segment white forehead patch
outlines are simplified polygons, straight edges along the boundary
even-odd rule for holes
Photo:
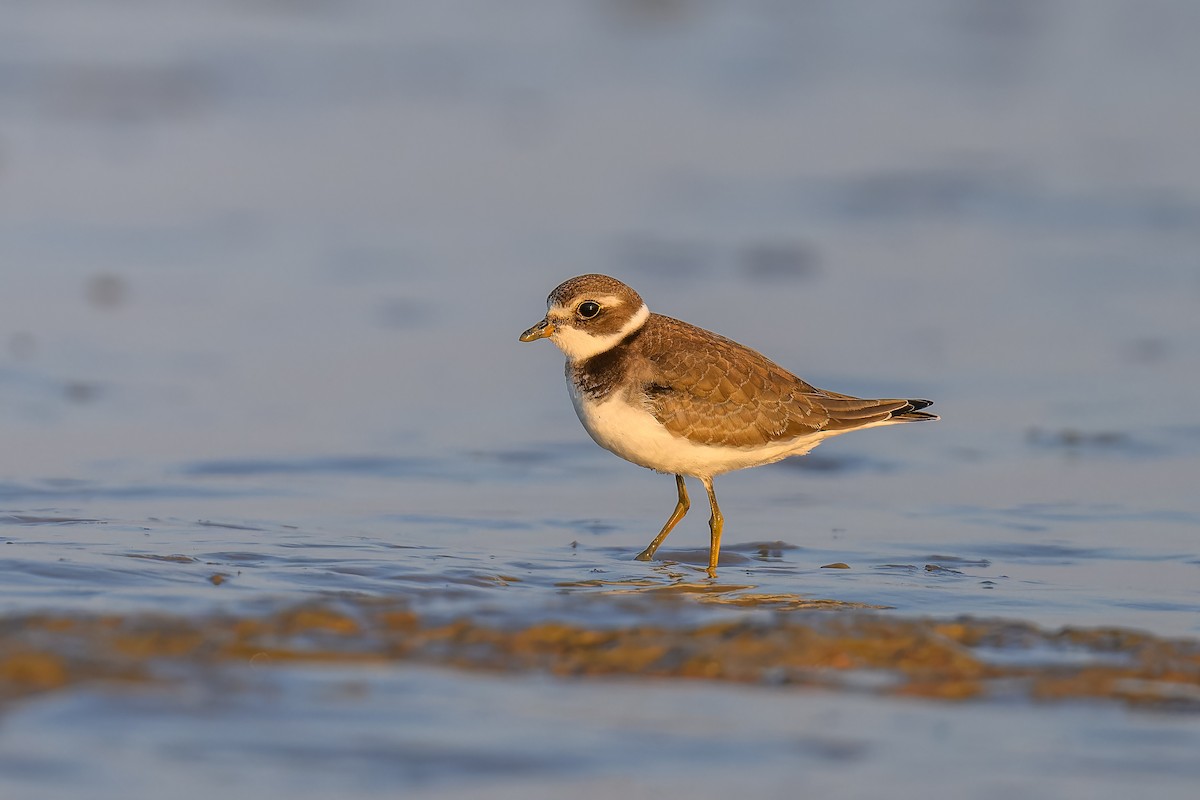
[[[571,361],[581,361],[607,351],[645,323],[650,313],[644,302],[632,316],[617,332],[605,335],[594,335],[574,327],[569,319],[561,323],[551,320],[555,325],[555,332],[550,338]],[[619,303],[622,299],[612,296],[592,298],[603,306],[608,302]]]

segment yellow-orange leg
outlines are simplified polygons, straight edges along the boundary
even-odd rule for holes
[[[685,485],[683,475],[676,475],[678,494],[678,502],[673,512],[659,533],[647,547],[634,558],[641,561],[650,561],[658,548],[675,526],[685,515],[690,508],[690,504]]]
[[[700,477],[708,495],[711,509],[709,524],[711,535],[709,565],[707,571],[710,577],[715,577],[719,557],[721,537],[724,521],[716,500],[712,479]]]

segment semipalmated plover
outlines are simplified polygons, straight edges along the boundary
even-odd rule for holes
[[[678,504],[660,532],[636,558],[648,561],[690,507],[683,476],[697,477],[705,487],[711,508],[709,574],[716,574],[723,520],[713,489],[713,477],[732,471],[776,462],[787,457],[806,454],[825,439],[848,431],[897,423],[939,419],[936,415],[920,411],[932,403],[922,399],[863,399],[815,388],[750,348],[690,324],[651,312],[636,291],[612,277],[590,273],[563,282],[548,296],[546,317],[520,335],[522,343],[548,338],[566,355],[566,378],[577,415],[595,442],[631,463],[676,476]]]

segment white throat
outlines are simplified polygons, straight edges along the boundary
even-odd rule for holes
[[[576,362],[588,359],[609,350],[644,324],[651,313],[643,302],[638,309],[624,325],[615,333],[599,336],[593,335],[568,325],[556,325],[552,340],[571,362]]]

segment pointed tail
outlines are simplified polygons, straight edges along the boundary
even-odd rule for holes
[[[906,407],[892,412],[891,419],[897,421],[917,421],[938,420],[939,416],[935,414],[921,411],[919,410],[931,406],[933,401],[922,399],[908,399]]]

